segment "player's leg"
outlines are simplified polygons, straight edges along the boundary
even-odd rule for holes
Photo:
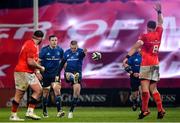
[[[9,119],[11,120],[18,121],[24,121],[24,119],[20,119],[17,115],[17,109],[18,111],[19,104],[21,100],[22,99],[25,92],[26,91],[23,91],[16,89],[15,95],[13,100],[12,103],[11,111],[11,115]]]
[[[80,95],[81,86],[80,83],[82,76],[81,78],[81,73],[74,73],[76,74],[69,73],[65,73],[65,77],[67,81],[71,82],[73,85],[73,97],[71,102],[71,106],[69,111],[68,118],[73,118],[73,112],[76,105],[77,105],[78,99]]]
[[[29,104],[28,105],[28,109],[26,113],[26,117],[29,118],[36,120],[42,119],[41,118],[41,117],[35,114],[34,111],[35,108],[38,103],[39,103],[41,95],[42,95],[42,87],[40,83],[35,74],[27,74],[28,79],[29,77],[29,82],[30,86],[33,91],[32,95],[31,95]]]
[[[73,97],[71,105],[70,112],[73,112],[76,105],[77,105],[78,99],[80,95],[81,85],[78,83],[74,84],[73,85]]]
[[[150,96],[149,89],[150,81],[148,80],[141,80],[141,84],[142,96],[142,110],[143,112],[148,111],[148,105]]]
[[[15,80],[15,84],[16,90],[14,98],[12,102],[11,115],[9,119],[11,120],[18,121],[24,121],[24,119],[20,119],[17,115],[17,112],[19,104],[24,95],[24,94],[28,87],[28,83],[26,79],[25,74],[24,72],[15,72],[14,75]]]
[[[163,109],[161,96],[157,89],[157,84],[158,83],[154,82],[150,84],[150,90],[154,100],[156,103],[157,108],[158,112],[158,116],[157,117],[158,119],[162,119],[163,118],[165,114],[165,110]]]
[[[142,93],[141,108],[141,113],[139,115],[139,119],[142,119],[146,116],[150,114],[150,112],[148,108],[149,99],[150,99],[149,87],[150,81],[148,80],[141,80],[141,87]]]
[[[42,103],[43,113],[43,117],[48,117],[48,113],[47,109],[48,101],[49,93],[51,84],[49,80],[49,78],[47,78],[43,77],[42,84],[43,90]]]
[[[139,101],[138,99],[139,91],[131,91],[130,100],[132,103],[132,110],[135,111],[137,110]]]
[[[132,103],[132,110],[135,111],[136,111],[139,104],[139,85],[140,81],[139,83],[139,78],[135,77],[132,75],[131,74],[130,79],[131,91],[130,100]]]
[[[141,85],[139,85],[139,96],[138,96],[140,111],[142,107],[141,101],[142,103],[142,94]]]
[[[55,95],[55,99],[57,110],[58,114],[57,112],[57,117],[62,117],[66,114],[65,113],[62,109],[61,96],[61,84],[58,76],[58,78],[57,78],[56,76],[55,81],[56,82],[51,83],[51,85],[53,89]]]
[[[48,117],[47,104],[48,106],[48,99],[49,95],[50,87],[43,87],[43,92],[42,103],[43,113],[43,117]]]
[[[157,89],[157,81],[159,81],[159,66],[154,66],[153,68],[154,72],[152,78],[153,82],[152,80],[150,84],[150,89],[151,95],[152,95],[155,102],[157,106],[158,113],[157,117],[158,119],[162,119],[164,117],[165,113],[165,111],[162,105],[162,101],[161,96]]]
[[[139,115],[139,119],[142,119],[150,113],[149,108],[148,110],[148,105],[150,97],[149,86],[150,86],[151,72],[151,67],[149,66],[144,66],[140,68],[140,74],[141,84],[142,96],[141,105],[142,103],[141,112]]]

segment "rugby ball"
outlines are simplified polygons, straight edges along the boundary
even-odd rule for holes
[[[100,60],[102,58],[102,54],[101,53],[96,51],[97,52],[93,52],[92,55],[92,59],[95,61]]]

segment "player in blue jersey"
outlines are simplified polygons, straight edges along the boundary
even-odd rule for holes
[[[54,92],[55,96],[55,100],[57,108],[57,117],[61,117],[65,115],[64,111],[62,111],[61,100],[61,85],[59,69],[60,63],[63,57],[64,52],[62,48],[61,48],[57,45],[58,41],[58,39],[55,35],[51,35],[50,37],[49,35],[49,45],[44,47],[41,49],[39,57],[41,62],[41,65],[45,67],[45,71],[42,74],[42,78],[43,96],[43,115],[44,117],[48,117],[48,115],[47,108],[46,108],[48,103],[48,99],[50,88],[52,88]]]
[[[139,93],[141,89],[138,87],[140,87],[140,83],[139,74],[141,61],[142,57],[141,59],[140,48],[138,52],[137,52],[129,58],[126,64],[124,64],[125,69],[130,75],[130,79],[131,91],[130,100],[132,103],[132,107],[133,111],[136,111],[138,106],[140,102],[140,93]]]
[[[66,82],[71,83],[73,87],[73,96],[71,104],[71,107],[69,111],[68,118],[73,118],[73,114],[74,108],[77,104],[79,96],[80,96],[81,85],[80,85],[82,77],[82,68],[83,60],[87,53],[87,49],[83,49],[79,48],[78,47],[77,41],[73,40],[70,44],[70,49],[66,50],[64,54],[63,61],[61,62],[60,71],[61,71],[64,66],[65,72],[65,74],[64,72]]]

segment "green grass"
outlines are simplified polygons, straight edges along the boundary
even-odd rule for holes
[[[28,119],[25,120],[25,122],[180,122],[180,107],[172,108],[166,108],[166,117],[165,115],[164,119],[157,119],[157,112],[156,108],[150,108],[151,112],[151,114],[143,119],[144,120],[138,120],[137,118],[139,111],[134,112],[130,109],[132,108],[124,107],[115,107],[111,108],[103,107],[77,107],[75,110],[73,119],[68,119],[67,117],[68,109],[70,108],[64,107],[65,113],[66,111],[66,116],[62,118],[57,118],[56,115],[56,108],[48,108],[49,114],[49,118],[43,118],[40,120],[36,121]],[[9,122],[10,108],[3,108],[1,109],[0,110],[0,122]],[[19,111],[18,115],[22,118],[24,117],[26,110],[25,108],[20,108]],[[42,111],[41,109],[37,109],[35,110],[38,115],[42,116]]]

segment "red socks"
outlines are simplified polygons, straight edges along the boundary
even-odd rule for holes
[[[33,109],[37,106],[35,104],[30,104],[29,103],[28,108],[31,108]]]
[[[150,96],[149,92],[142,92],[142,110],[143,112],[148,111],[148,105]]]
[[[159,112],[163,110],[162,106],[162,102],[161,97],[159,93],[160,92],[157,92],[153,94],[153,98],[156,103],[158,111]]]
[[[17,103],[17,102],[13,100],[12,103],[11,112],[12,112],[16,113],[19,105],[19,103]]]

